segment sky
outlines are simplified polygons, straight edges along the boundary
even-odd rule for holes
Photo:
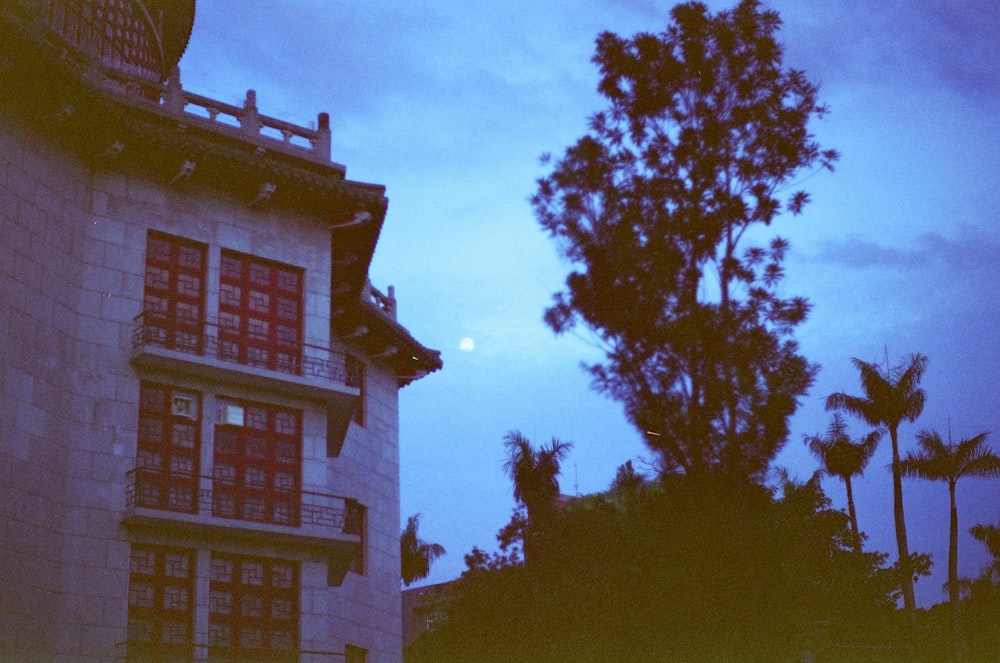
[[[347,166],[348,179],[384,184],[391,204],[369,274],[377,288],[395,285],[400,320],[423,344],[441,351],[445,368],[400,392],[402,518],[420,512],[420,537],[446,547],[426,583],[450,580],[466,569],[462,557],[475,546],[491,550],[515,503],[502,471],[504,433],[515,428],[539,445],[555,437],[575,443],[560,478],[563,494],[606,490],[619,464],[649,456],[639,433],[628,424],[619,405],[592,391],[580,363],[601,359],[584,334],[556,336],[542,321],[542,313],[570,270],[535,220],[529,202],[546,153],[557,156],[586,132],[588,116],[607,107],[598,92],[593,40],[605,29],[623,36],[663,30],[673,3],[648,0],[363,1],[298,0],[200,1],[189,47],[180,64],[185,89],[237,105],[253,87],[261,113],[309,127],[320,111],[331,115],[332,159]],[[900,429],[904,453],[924,427],[958,439],[993,430],[992,447],[1000,452],[1000,341],[997,337],[1000,257],[1000,5],[993,0],[775,0],[764,4],[782,13],[786,66],[805,70],[832,113],[811,127],[822,144],[843,153],[834,173],[812,174],[801,183],[813,199],[801,216],[778,218],[771,230],[791,241],[784,293],[809,297],[814,310],[796,334],[806,357],[823,368],[791,422],[792,433],[775,462],[803,481],[817,468],[802,437],[823,432],[830,421],[822,403],[830,392],[861,393],[851,358],[892,363],[915,351],[930,357],[923,416]],[[904,480],[910,551],[933,554],[934,574],[916,584],[918,602],[925,606],[946,599],[948,496],[946,484]],[[889,441],[884,442],[855,488],[860,526],[868,535],[866,548],[894,554]],[[959,482],[960,576],[977,576],[988,558],[984,547],[966,533],[971,524],[1000,522],[1000,482],[972,479]],[[843,484],[826,478],[823,485],[838,509],[846,507]],[[851,433],[858,438],[868,430],[852,420]],[[709,2],[716,11],[731,3]]]

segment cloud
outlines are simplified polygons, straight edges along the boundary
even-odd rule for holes
[[[827,241],[821,244],[820,251],[815,260],[859,269],[872,268],[883,268],[919,270],[925,271],[940,267],[948,268],[951,280],[965,273],[977,280],[985,279],[1000,270],[1000,261],[996,260],[1000,252],[1000,236],[975,226],[964,225],[956,228],[955,236],[950,237],[937,232],[929,232],[919,235],[910,247],[901,246],[895,241],[891,244],[880,244],[861,236],[856,235],[842,240]]]
[[[978,105],[1000,96],[1000,62],[995,53],[996,44],[1000,42],[1000,6],[992,0],[967,0],[960,2],[931,0],[915,3],[904,0],[888,0],[874,4],[865,0],[846,0],[834,3],[782,0],[768,3],[778,9],[784,21],[783,36],[789,47],[789,57],[794,66],[801,67],[828,86],[849,86],[862,82],[903,87],[947,88]]]

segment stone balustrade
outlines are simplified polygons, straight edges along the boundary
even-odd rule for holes
[[[239,130],[248,138],[258,142],[263,146],[275,143],[305,151],[317,159],[326,161],[330,159],[330,139],[329,114],[323,113],[318,114],[318,129],[307,128],[259,113],[255,90],[248,90],[243,106],[232,105],[184,90],[180,82],[179,70],[175,69],[159,96],[160,105],[169,112],[190,115]]]

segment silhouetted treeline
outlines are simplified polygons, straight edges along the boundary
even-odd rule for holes
[[[917,625],[895,609],[900,584],[895,569],[884,565],[886,554],[855,551],[847,514],[832,509],[816,477],[803,484],[786,480],[777,490],[719,474],[696,477],[672,476],[628,494],[606,494],[573,499],[537,539],[531,565],[470,557],[471,569],[449,588],[450,598],[442,603],[443,618],[407,650],[407,662],[439,661],[796,661],[809,653],[817,661],[936,660],[933,655],[950,656],[950,622],[921,614]],[[970,605],[968,617],[971,632],[982,611]],[[983,650],[980,644],[970,632],[970,655]],[[997,603],[983,592],[982,610]]]

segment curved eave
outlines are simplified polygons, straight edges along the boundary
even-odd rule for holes
[[[330,228],[332,253],[331,327],[341,337],[362,324],[371,331],[356,344],[373,361],[390,366],[402,386],[441,368],[440,353],[421,345],[398,322],[362,297],[388,205],[384,186],[346,180],[346,167],[301,153],[299,149],[276,142],[266,144],[244,137],[238,128],[181,112],[107,88],[65,58],[25,27],[26,16],[0,7],[0,89],[16,90],[18,94],[0,95],[0,111],[73,154],[95,171],[127,172],[172,187],[196,187],[253,207],[263,184],[274,184],[274,190],[260,208],[291,210],[310,215]],[[180,177],[185,161],[195,164],[192,171]],[[351,223],[365,214],[365,222]]]
[[[343,337],[352,335],[352,331],[362,327],[366,330],[364,334],[351,338],[352,344],[373,362],[386,366],[395,372],[399,386],[402,387],[429,374],[441,369],[443,365],[439,351],[428,348],[415,339],[407,329],[382,311],[372,303],[362,300],[354,313],[344,316],[334,324],[334,334]]]
[[[345,166],[317,158],[298,147],[277,141],[251,140],[237,128],[188,113],[171,111],[163,105],[106,88],[26,28],[25,16],[0,9],[0,89],[16,90],[18,94],[0,95],[0,111],[74,154],[95,171],[110,170],[137,174],[167,186],[206,188],[242,204],[252,204],[265,182],[276,186],[264,207],[293,210],[316,217],[318,223],[333,226],[367,211],[372,220],[352,230],[349,236],[357,264],[347,276],[355,293],[362,289],[388,203],[383,186],[347,180]],[[186,161],[195,164],[193,170],[180,181],[177,176]]]
[[[150,15],[155,20],[162,16],[162,22],[160,38],[164,55],[164,70],[162,74],[163,81],[177,64],[185,52],[191,36],[195,17],[195,0],[145,0],[145,4]]]
[[[188,46],[192,33],[195,16],[195,0],[132,0],[133,4],[153,29],[161,57],[160,64],[160,82],[164,81],[177,64]],[[39,32],[43,14],[47,11],[46,3],[39,0],[17,0],[7,3],[7,10],[17,15],[21,24],[30,29]]]
[[[331,224],[331,299],[330,303],[331,317],[331,326],[342,333],[354,328],[362,300],[362,293],[367,282],[370,263],[379,238],[386,211],[386,205],[367,222],[360,225],[351,225],[352,218],[346,217],[336,224]]]

